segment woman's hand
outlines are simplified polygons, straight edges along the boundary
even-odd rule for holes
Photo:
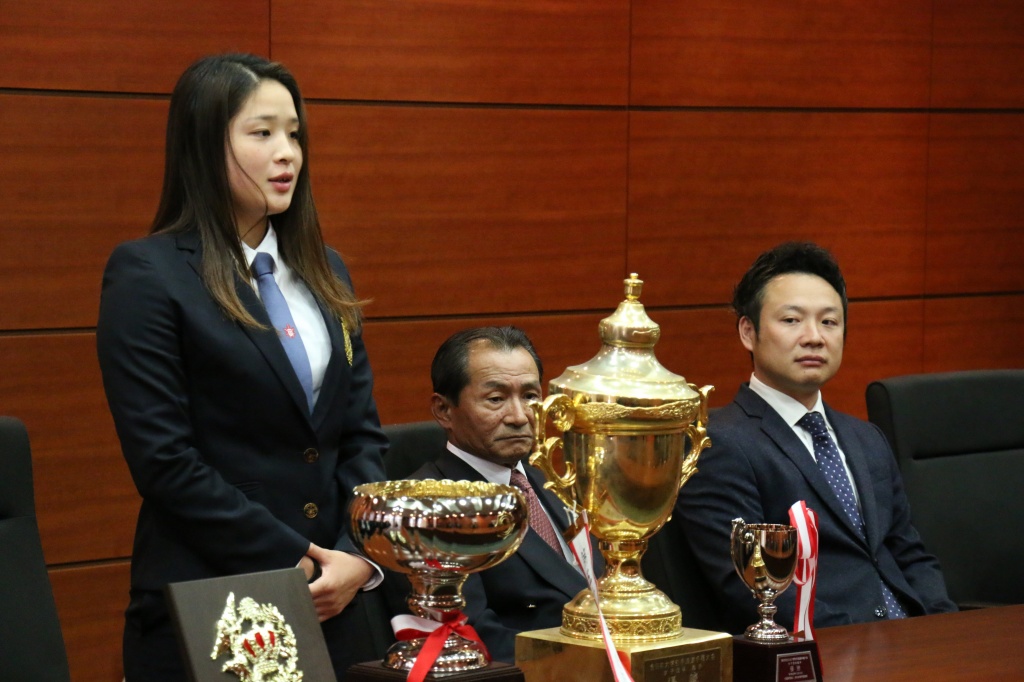
[[[322,572],[322,576],[309,585],[318,619],[322,622],[338,614],[348,605],[360,588],[367,583],[373,574],[374,569],[369,562],[357,556],[347,553],[323,548],[311,543],[306,556],[320,564]],[[312,567],[311,563],[307,576],[311,575]],[[305,556],[299,565],[304,567]]]

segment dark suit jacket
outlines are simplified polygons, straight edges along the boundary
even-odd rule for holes
[[[526,535],[517,552],[499,564],[482,572],[470,574],[462,590],[467,603],[466,614],[486,645],[494,660],[513,663],[515,638],[519,632],[561,626],[562,607],[588,586],[582,574],[531,530]],[[486,480],[480,473],[446,449],[436,461],[425,464],[408,478],[416,479]],[[563,505],[552,492],[542,489],[545,479],[541,471],[525,464],[527,477],[560,532],[565,530],[568,524]],[[595,550],[595,569],[599,576],[603,566],[603,560]]]
[[[681,490],[669,532],[683,531],[721,601],[729,631],[738,633],[757,621],[755,600],[736,574],[730,558],[731,520],[740,516],[747,522],[789,524],[788,509],[802,499],[818,514],[819,554],[814,622],[816,627],[874,621],[884,606],[879,579],[879,573],[912,616],[956,610],[947,593],[937,560],[927,552],[911,522],[910,511],[894,456],[881,432],[874,425],[826,407],[827,417],[834,428],[856,484],[866,527],[866,542],[860,538],[810,453],[786,422],[761,398],[744,384],[732,404],[714,412],[707,428],[712,445],[701,457],[698,471]],[[776,622],[791,630],[793,626],[796,588],[792,585],[775,601],[779,608]]]
[[[253,317],[268,327],[255,330],[227,320],[200,279],[201,246],[196,232],[153,236],[120,245],[110,257],[104,277],[97,337],[98,352],[107,398],[127,464],[143,501],[138,518],[131,568],[132,603],[128,615],[142,630],[167,618],[160,592],[168,582],[294,567],[312,542],[328,548],[352,550],[345,510],[353,485],[385,478],[380,455],[386,447],[372,394],[372,375],[361,337],[352,336],[353,364],[347,362],[341,325],[329,312],[324,314],[333,350],[313,414],[309,415],[302,389],[261,302],[248,282],[236,281],[240,298]],[[327,252],[332,269],[348,283],[348,272],[335,252]]]

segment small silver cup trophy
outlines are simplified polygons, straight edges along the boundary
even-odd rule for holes
[[[778,609],[774,604],[775,598],[791,584],[794,576],[798,556],[796,530],[793,526],[777,524],[748,524],[739,518],[732,520],[731,553],[734,566],[739,576],[759,602],[758,611],[761,621],[748,627],[745,633],[747,638],[760,642],[785,642],[791,640],[787,629],[775,623],[773,618]]]
[[[783,679],[805,682],[822,682],[821,665],[816,643],[811,639],[791,636],[786,628],[774,622],[776,611],[775,599],[792,584],[799,556],[796,527],[780,524],[746,524],[742,518],[732,520],[731,551],[733,563],[738,575],[759,602],[758,609],[760,621],[746,628],[745,635],[734,638],[734,679],[749,682],[765,682]]]

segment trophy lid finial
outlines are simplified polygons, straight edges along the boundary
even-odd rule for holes
[[[685,378],[666,369],[657,360],[653,350],[661,335],[661,327],[648,316],[644,306],[639,300],[643,284],[637,273],[632,273],[624,280],[625,296],[613,313],[599,322],[599,330],[602,346],[597,355],[587,362],[567,368],[565,372],[550,383],[551,392],[568,394],[579,402],[596,402],[651,406],[682,400],[696,400],[698,394],[688,386]]]
[[[631,273],[629,277],[623,280],[626,298],[619,305],[613,314],[601,321],[599,329],[602,340],[605,344],[623,347],[653,348],[660,336],[660,326],[648,316],[643,305],[639,300],[644,282],[639,278],[637,273]]]
[[[643,280],[640,280],[637,273],[631,273],[629,278],[624,280],[626,299],[632,301],[639,300],[641,293],[643,284]]]

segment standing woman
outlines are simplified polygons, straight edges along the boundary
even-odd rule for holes
[[[105,390],[125,458],[142,499],[134,543],[123,653],[127,682],[155,682],[187,679],[163,593],[166,583],[298,566],[304,568],[339,679],[349,664],[367,659],[365,614],[349,603],[380,580],[374,566],[358,556],[347,532],[346,506],[352,486],[385,478],[380,458],[386,446],[372,395],[372,375],[360,333],[360,312],[343,262],[323,242],[306,167],[308,136],[303,102],[295,80],[283,66],[252,55],[220,55],[196,61],[180,78],[170,99],[163,191],[150,236],[117,246],[104,273],[97,342]]]

